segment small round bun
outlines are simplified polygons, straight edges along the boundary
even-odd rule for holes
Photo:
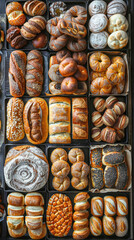
[[[117,98],[113,96],[109,96],[106,100],[106,108],[111,109],[115,106],[113,105],[119,100]]]
[[[107,16],[110,17],[113,15],[118,14],[118,13],[124,15],[125,17],[127,9],[127,5],[125,1],[123,0],[112,0],[114,1],[110,1],[107,7]]]
[[[96,0],[92,1],[89,5],[89,15],[91,16],[102,13],[105,14],[106,13],[107,5],[105,1],[101,0],[102,1],[98,0]]]
[[[51,168],[51,173],[52,171],[53,176],[63,178],[67,177],[67,175],[68,175],[70,171],[70,167],[68,163],[67,162],[62,160],[57,160],[59,161],[54,162]]]
[[[122,115],[126,110],[126,104],[123,102],[117,102],[116,104],[115,102],[113,109],[117,116],[118,115]]]
[[[97,97],[96,97],[93,102],[95,109],[99,112],[103,112],[105,109],[105,100],[103,98]]]
[[[118,49],[116,50],[124,48],[127,44],[128,42],[128,36],[126,32],[121,30],[118,30],[118,31],[111,33],[109,37],[108,38],[108,46],[112,49]]]
[[[34,48],[45,48],[47,44],[48,40],[48,39],[45,33],[40,33],[40,34],[36,36],[36,39],[35,37],[33,41],[32,39],[32,45],[33,43]]]
[[[67,77],[74,75],[77,70],[77,64],[74,60],[73,58],[67,58],[65,59],[60,63],[59,68],[59,72],[60,72],[62,76]]]
[[[74,75],[75,78],[79,81],[86,81],[88,77],[88,73],[86,68],[84,66],[78,65],[77,66],[77,70],[75,74]]]
[[[110,127],[105,127],[107,128],[102,129],[101,134],[101,140],[108,143],[115,143],[116,141],[117,134],[115,129]]]
[[[80,178],[72,177],[71,181],[71,185],[77,190],[81,190],[85,189],[88,185],[88,177]]]
[[[72,176],[78,178],[82,178],[87,177],[87,176],[89,173],[89,167],[87,163],[83,162],[78,162],[74,163],[71,167],[71,172]]]
[[[116,229],[115,234],[117,237],[121,237],[121,238],[125,236],[127,234],[128,230],[128,221],[126,217],[116,217]]]
[[[92,70],[98,72],[103,72],[107,70],[107,69],[110,65],[110,58],[105,54],[100,52],[96,52],[94,53],[90,56],[89,63]]]
[[[52,183],[52,184],[55,190],[60,191],[65,191],[69,188],[70,184],[70,179],[68,176],[64,178],[54,177]]]
[[[69,50],[65,49],[59,51],[56,53],[56,57],[59,64],[60,63],[67,58],[71,57],[71,54]]]
[[[78,83],[76,79],[77,78],[71,77],[68,77],[64,78],[64,79],[61,84],[61,91],[66,94],[72,94],[76,92],[78,88]]]
[[[95,33],[91,33],[90,36],[90,42],[91,46],[95,49],[103,49],[107,46],[108,42],[108,38],[109,34],[105,31],[101,31],[103,32]]]
[[[59,64],[55,64],[51,66],[48,72],[48,75],[51,80],[52,81],[56,82],[61,83],[64,78],[60,73],[59,70]]]
[[[85,156],[83,151],[82,150],[82,149],[77,148],[73,148],[69,151],[68,155],[69,161],[73,164],[77,162],[84,162],[84,160]]]
[[[117,117],[115,112],[111,109],[106,109],[105,113],[103,114],[102,119],[103,123],[107,126],[113,126],[115,124]]]
[[[90,18],[89,23],[89,30],[94,33],[96,33],[101,32],[105,30],[108,24],[108,20],[105,14],[98,14],[94,15]]]
[[[62,160],[67,161],[67,152],[62,148],[57,148],[53,150],[51,154],[50,159],[52,163],[56,162],[58,160]]]
[[[101,113],[100,113],[96,111],[95,110],[92,114],[92,123],[93,123],[95,127],[101,127],[103,124],[102,117]]]
[[[128,21],[125,16],[124,16],[121,14],[116,14],[112,16],[109,18],[109,20],[108,29],[109,33],[116,32],[114,31],[122,30],[126,32],[128,29]]]

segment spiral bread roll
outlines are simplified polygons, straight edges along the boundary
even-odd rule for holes
[[[24,95],[25,91],[25,81],[26,63],[26,55],[23,51],[17,50],[15,51],[14,51],[10,54],[9,71],[8,76],[9,74],[9,80],[10,94],[15,97],[22,97]]]
[[[59,30],[57,26],[59,21],[61,18],[60,17],[57,17],[53,18],[47,21],[46,28],[46,29],[49,33],[51,35],[55,37],[57,37],[61,36],[61,32]]]
[[[81,6],[77,5],[76,5],[72,7],[65,13],[64,19],[67,20],[74,22],[78,24],[84,25],[86,23],[87,19],[87,12],[85,8]]]
[[[77,162],[73,164],[71,168],[71,172],[72,176],[78,178],[82,178],[87,177],[87,176],[89,173],[89,165],[88,167],[87,163],[83,162]]]
[[[87,42],[86,44],[86,39],[82,38],[84,39],[69,39],[69,41],[67,43],[67,49],[73,52],[80,52],[85,50],[86,48]]]
[[[111,109],[115,106],[113,105],[119,100],[117,98],[113,96],[109,96],[106,100],[106,108]]]
[[[4,173],[5,181],[8,186],[9,187],[17,191],[25,192],[34,191],[35,191],[43,187],[46,183],[48,179],[49,171],[49,166],[45,155],[42,151],[42,150],[38,148],[33,146],[24,145],[22,146],[18,146],[9,150],[9,151],[6,157],[4,168]]]
[[[20,49],[24,47],[27,43],[27,40],[22,37],[20,33],[20,28],[15,26],[11,26],[7,31],[6,40],[9,44],[10,42],[11,47],[16,49]]]
[[[115,124],[117,117],[115,111],[114,111],[111,109],[107,109],[103,115],[102,118],[103,124],[105,124],[107,126],[111,126],[111,127]]]
[[[43,59],[42,55],[39,51],[35,50],[33,50],[29,52],[27,56],[26,76],[26,90],[29,96],[34,97],[39,96],[41,94],[43,82]]]
[[[94,79],[95,79],[99,77],[105,77],[106,76],[106,72],[105,71],[103,72],[99,72],[91,71],[90,78],[91,83]]]
[[[117,198],[116,196],[117,208],[117,215],[120,216],[126,216],[128,213],[128,198],[123,196],[118,196]]]
[[[98,72],[103,72],[107,70],[107,69],[110,65],[110,58],[105,54],[100,52],[96,52],[94,53],[90,56],[89,63],[92,70]]]
[[[35,38],[37,34],[38,34],[43,30],[45,29],[46,25],[46,21],[44,17],[40,16],[36,16],[31,18],[21,27],[21,35],[27,40],[31,40]]]
[[[74,199],[74,203],[75,203],[74,207],[74,211],[75,211],[73,215],[74,224],[73,225],[73,238],[76,239],[84,239],[88,237],[90,232],[89,226],[89,222],[88,218],[89,216],[88,209],[90,206],[88,200],[90,197],[87,192],[82,192],[78,194],[77,194]]]
[[[112,196],[105,196],[104,199],[104,212],[106,216],[111,217],[115,215],[116,213],[116,201],[114,197]]]
[[[103,198],[99,197],[93,197],[91,200],[91,214],[96,217],[101,217],[103,214]]]
[[[50,157],[51,162],[53,163],[59,160],[67,161],[67,153],[65,149],[61,148],[57,148],[53,150]]]
[[[96,14],[103,13],[105,14],[106,12],[107,6],[106,2],[102,0],[103,1],[97,0],[95,0],[90,3],[88,8],[90,16],[92,16]]]
[[[24,104],[22,100],[18,98],[10,98],[7,105],[7,121],[6,132],[6,136],[9,141],[18,141],[24,138],[25,134],[24,132],[23,119],[23,114]]]
[[[53,17],[60,16],[64,14],[65,14],[65,13],[67,9],[67,7],[65,3],[60,1],[58,2],[54,2],[50,5],[49,12],[50,10],[50,15]]]
[[[87,139],[88,137],[88,109],[87,102],[85,98],[73,98],[72,101],[72,118],[73,116],[72,123],[73,139]]]
[[[70,167],[68,163],[67,162],[62,160],[57,160],[59,161],[54,162],[51,168],[51,173],[52,171],[53,176],[57,177],[64,178],[68,175],[70,171]]]
[[[118,237],[123,237],[127,234],[128,230],[128,221],[126,217],[118,217],[117,215],[116,220],[116,228],[115,235]]]
[[[47,104],[45,100],[41,98],[32,98],[26,103],[23,114],[24,127],[26,135],[29,141],[34,144],[40,144],[46,141],[48,134],[48,121],[47,123],[48,109]]]
[[[90,18],[89,23],[89,30],[92,32],[96,33],[101,32],[105,30],[108,24],[108,20],[105,14],[96,14],[98,15],[94,15]]]
[[[70,186],[70,179],[68,176],[63,178],[58,177],[54,177],[52,183],[53,186],[55,190],[60,191],[66,191]]]
[[[50,38],[49,45],[50,49],[54,51],[58,51],[62,49],[62,48],[66,46],[68,40],[68,36],[64,34],[60,35],[59,37],[51,36]]]
[[[46,218],[47,226],[50,232],[53,236],[59,237],[63,237],[67,235],[71,228],[72,222],[72,204],[69,198],[69,197],[64,194],[57,194],[59,193],[52,195],[50,199],[49,200],[46,215],[47,216]],[[62,215],[62,220],[61,217],[61,213]],[[56,213],[56,214],[53,213],[57,212]]]
[[[77,148],[73,148],[69,151],[68,155],[69,161],[73,164],[77,162],[84,162],[84,157],[85,159],[84,152],[83,153],[82,149]]]
[[[114,0],[110,2],[107,7],[107,13],[108,17],[112,17],[110,16],[114,15],[118,13],[124,15],[126,15],[127,7],[127,5],[125,1],[123,0]]]
[[[100,218],[92,216],[90,219],[90,231],[92,235],[96,237],[96,236],[100,236],[102,232],[102,223]]]
[[[6,10],[6,14],[8,18],[8,21],[10,25],[14,25],[19,26],[23,25],[26,20],[26,16],[24,15],[22,5],[18,2],[12,2],[8,4],[7,3]]]
[[[70,100],[69,98],[61,97],[51,97],[49,101],[49,143],[69,143],[71,142],[70,131]]]
[[[70,50],[69,52],[67,49],[64,49],[59,51],[56,53],[56,59],[58,63],[60,63],[67,58],[70,58],[71,56]],[[74,58],[74,60],[75,60],[75,59]]]
[[[115,232],[116,226],[115,225],[115,221],[113,217],[109,217],[105,216],[103,218],[103,230],[105,235],[110,236],[114,234]]]
[[[90,42],[91,46],[95,49],[102,49],[106,47],[108,42],[108,38],[109,34],[105,31],[103,31],[101,32],[95,33],[91,33],[90,36]]]
[[[24,11],[27,15],[32,16],[38,16],[36,15],[40,16],[45,14],[47,8],[45,3],[43,1],[33,0],[29,0],[25,2],[23,8]]]
[[[60,74],[59,69],[59,64],[53,64],[49,69],[48,73],[49,77],[51,80],[52,81],[59,83],[61,83],[63,81],[64,77]]]

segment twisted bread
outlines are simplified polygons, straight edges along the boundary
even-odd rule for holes
[[[65,13],[64,19],[67,20],[83,25],[86,23],[87,19],[87,10],[85,8],[78,5],[76,5],[72,7]]]
[[[38,16],[36,15],[40,16],[45,14],[47,8],[45,3],[43,1],[33,0],[29,0],[25,2],[23,8],[24,11],[27,15],[32,16]]]
[[[68,44],[67,42],[67,47],[70,51],[75,52],[80,52],[85,50],[86,48],[86,40],[84,39],[69,39]]]
[[[46,21],[44,17],[40,16],[36,16],[34,17],[29,19],[28,22],[25,23],[21,28],[21,34],[25,39],[30,40],[34,39],[38,33],[39,34],[42,30],[44,30],[46,26]]]
[[[89,235],[90,231],[89,226],[89,222],[88,218],[89,216],[89,212],[87,210],[90,206],[88,200],[90,197],[87,192],[82,192],[78,194],[77,194],[74,199],[74,204],[75,202],[74,209],[75,211],[73,215],[73,220],[75,221],[73,225],[73,238],[76,239],[86,239]]]
[[[61,32],[59,30],[57,26],[59,21],[61,18],[60,17],[56,17],[54,18],[53,18],[47,21],[46,28],[46,29],[49,33],[51,35],[57,37],[61,36]]]
[[[12,2],[8,4],[6,8],[6,14],[8,18],[9,24],[12,25],[20,26],[23,25],[26,20],[26,16],[24,15],[22,5],[18,2]]]
[[[26,90],[29,96],[34,97],[39,96],[42,90],[43,80],[43,59],[42,55],[39,51],[35,50],[33,50],[29,52],[27,56],[26,76]]]
[[[11,47],[12,47],[16,49],[20,49],[24,47],[27,43],[27,40],[22,37],[20,33],[20,28],[16,27],[17,26],[14,26],[10,27],[7,31],[6,40],[9,44],[10,42]]]
[[[51,36],[49,44],[50,49],[54,51],[58,51],[62,49],[64,47],[65,47],[66,44],[68,39],[68,36],[63,34],[64,35],[62,35],[58,37]]]

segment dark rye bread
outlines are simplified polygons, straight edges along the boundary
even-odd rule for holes
[[[125,154],[122,152],[110,152],[106,154],[102,157],[102,161],[103,165],[118,165],[124,162],[125,160]]]
[[[106,146],[102,149],[102,153],[103,155],[108,153],[111,152],[122,152],[123,150],[123,146],[119,145],[115,146],[106,145],[108,146]]]
[[[43,59],[42,55],[39,51],[35,50],[33,50],[29,52],[27,56],[26,76],[26,90],[28,95],[32,97],[35,97],[40,95],[42,91],[43,79]]]
[[[117,171],[116,167],[112,166],[106,166],[105,170],[104,171],[104,177],[105,187],[110,188],[114,187],[115,185],[115,184],[117,177]]]
[[[91,175],[92,187],[96,189],[102,189],[104,187],[104,183],[103,170],[102,168],[91,168]]]
[[[21,34],[25,39],[30,40],[34,39],[38,33],[39,34],[42,30],[44,30],[46,26],[46,21],[44,17],[40,16],[36,16],[34,17],[29,19],[28,22],[25,23],[21,28]]]
[[[94,148],[96,149],[92,149],[90,153],[90,161],[91,167],[102,167],[102,148]]]
[[[123,163],[118,166],[117,167],[117,179],[115,185],[116,188],[120,190],[123,190],[127,188],[128,182],[128,168],[125,162]]]

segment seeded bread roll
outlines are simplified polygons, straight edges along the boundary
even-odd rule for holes
[[[128,198],[123,196],[118,196],[117,198],[116,196],[117,208],[117,215],[120,216],[126,216],[128,213]]]
[[[125,157],[124,153],[120,152],[110,152],[106,154],[102,157],[102,161],[103,165],[116,165],[114,164],[118,165],[121,164],[125,161]]]
[[[103,215],[103,198],[101,197],[93,197],[91,200],[91,213],[93,216],[100,217]]]
[[[106,145],[108,146],[105,146],[102,150],[102,154],[104,155],[110,152],[122,152],[123,150],[123,146],[119,145],[115,146]]]
[[[90,159],[91,167],[102,167],[102,148],[94,148],[96,149],[92,149],[90,153]]]
[[[117,167],[117,179],[115,185],[116,188],[122,190],[127,188],[128,184],[129,175],[128,174],[128,168],[126,164],[127,163],[123,163],[118,166]]]
[[[112,196],[108,196],[104,197],[104,212],[106,216],[111,217],[115,215],[116,213],[116,201],[114,197]]]
[[[103,172],[103,168],[91,168],[91,175],[92,187],[96,189],[102,189],[104,186],[104,181]]]
[[[117,177],[117,168],[114,166],[106,166],[105,170],[104,171],[104,177],[105,187],[110,188],[114,187],[115,185],[115,184]]]

